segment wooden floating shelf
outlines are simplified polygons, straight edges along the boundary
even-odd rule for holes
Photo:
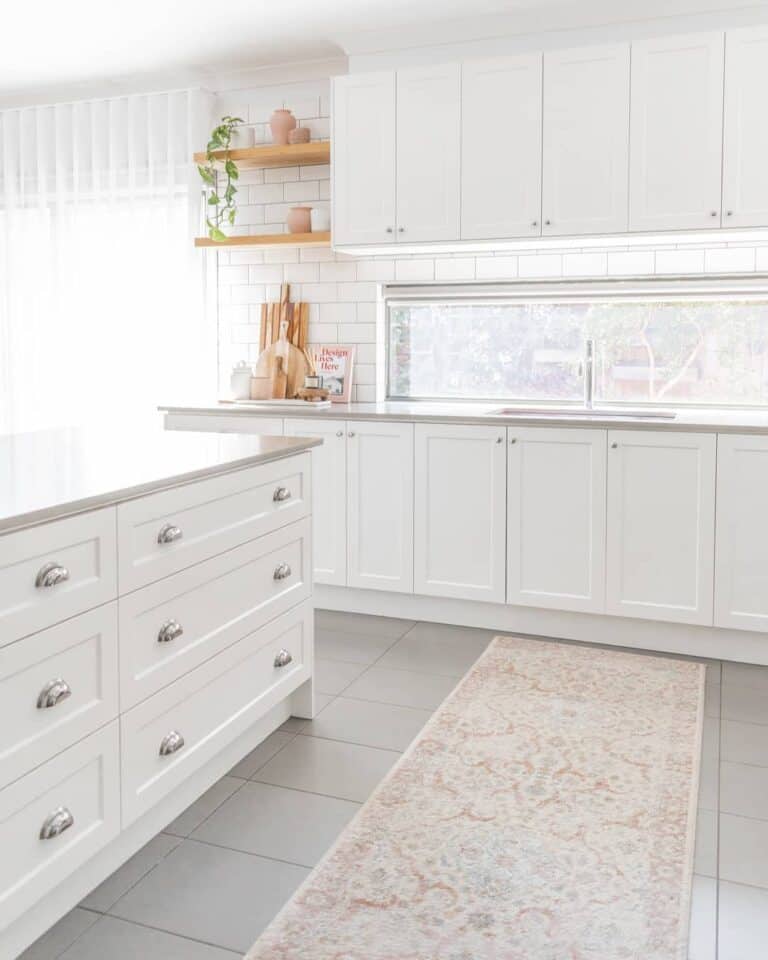
[[[331,240],[331,232],[327,232],[274,234],[249,236],[232,236],[223,241],[216,241],[206,237],[197,237],[194,242],[196,247],[215,247],[222,248],[234,246],[249,246],[278,247],[282,246],[309,247],[330,246]]]
[[[220,151],[216,151],[212,154],[217,161],[224,161],[227,156],[243,168],[273,167],[330,164],[330,141],[316,141],[308,143],[283,145],[266,145]],[[202,164],[207,163],[207,156],[205,152],[194,153],[195,163]]]

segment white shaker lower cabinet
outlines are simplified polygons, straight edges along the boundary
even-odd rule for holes
[[[283,425],[283,419],[276,417],[250,417],[242,415],[210,415],[170,413],[165,416],[165,429],[184,430],[199,432],[232,433],[241,433],[282,436],[284,432]]]
[[[285,425],[286,435],[323,438],[323,445],[312,450],[313,565],[315,582],[333,585],[345,586],[347,581],[346,464],[346,424],[342,421],[286,418]]]
[[[414,578],[414,593],[503,603],[505,596],[505,500],[506,474],[505,431],[498,426],[416,425],[415,436]]]
[[[413,586],[413,424],[373,421],[347,422],[348,582],[349,586],[411,593]]]
[[[606,430],[522,427],[509,429],[508,457],[507,558],[507,603],[595,613],[603,612],[605,600]]]
[[[716,436],[709,434],[644,431],[608,431],[607,571],[606,612],[611,614],[711,626],[713,611],[713,587]]]
[[[768,510],[765,505],[768,488],[768,438],[761,436],[721,435],[718,440],[716,571],[715,580],[715,626],[768,632]]]

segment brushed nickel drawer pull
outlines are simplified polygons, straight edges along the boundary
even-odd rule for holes
[[[44,686],[37,699],[37,709],[46,709],[55,707],[62,701],[70,697],[72,693],[70,686],[61,678],[56,678],[51,680]]]
[[[74,825],[74,818],[71,812],[65,806],[60,806],[46,818],[40,830],[39,837],[42,841],[56,838]]]
[[[179,527],[173,524],[167,523],[160,530],[157,537],[158,544],[163,545],[172,543],[179,540],[183,537],[183,532]]]
[[[179,732],[172,730],[165,736],[161,742],[159,750],[159,755],[163,757],[171,755],[183,748],[185,744],[184,738]]]
[[[288,563],[283,562],[276,567],[273,576],[276,581],[287,579],[291,574],[291,568]]]
[[[39,571],[36,577],[35,584],[36,588],[47,588],[52,587],[69,580],[70,575],[67,568],[55,561],[53,561],[44,565]]]
[[[288,500],[291,498],[291,494],[290,490],[284,487],[280,486],[275,491],[273,497],[273,501],[278,502],[283,502]]]
[[[184,632],[183,627],[174,619],[169,619],[162,624],[157,636],[158,643],[167,643],[175,640],[182,636]]]
[[[274,662],[274,668],[281,668],[288,665],[292,662],[293,658],[290,652],[284,649],[281,649],[276,656]]]

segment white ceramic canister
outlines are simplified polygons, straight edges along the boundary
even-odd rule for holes
[[[250,396],[250,381],[253,374],[253,365],[243,361],[233,367],[230,379],[230,399],[237,400],[248,399]]]
[[[310,215],[311,227],[311,232],[326,232],[330,230],[331,220],[329,208],[312,207]]]

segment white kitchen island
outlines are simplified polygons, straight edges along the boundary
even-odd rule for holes
[[[313,716],[313,617],[311,547],[311,448],[320,442],[312,439],[177,433],[154,430],[134,434],[51,431],[0,438],[0,849],[0,959],[11,960],[183,810],[289,716]]]

